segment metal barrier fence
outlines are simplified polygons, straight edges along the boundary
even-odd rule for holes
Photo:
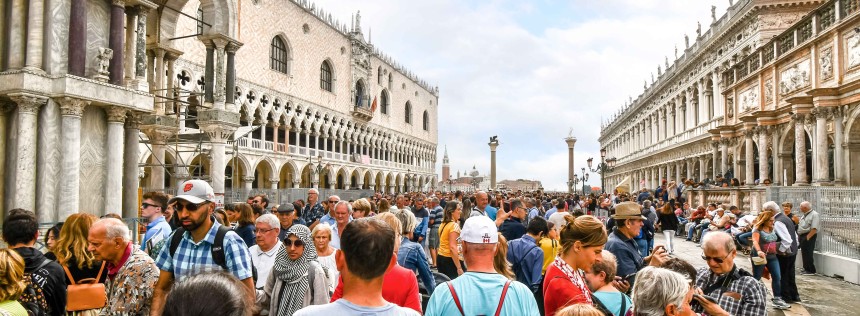
[[[860,260],[860,187],[768,187],[767,192],[767,198],[778,203],[789,202],[793,204],[793,213],[802,216],[799,206],[802,201],[809,201],[812,205],[812,209],[818,212],[820,216],[820,230],[816,245],[817,252],[832,254],[852,259]]]
[[[269,200],[269,205],[272,206],[279,204],[290,203],[298,199],[306,200],[307,196],[308,188],[299,188],[297,189],[279,189],[275,190],[267,189],[256,189],[246,190],[242,189],[226,190],[224,197],[224,203],[246,202],[249,196],[261,194],[265,194]],[[343,200],[353,200],[361,198],[373,196],[376,191],[370,190],[348,190],[326,189],[318,189],[321,199],[333,195],[337,195]],[[143,187],[142,192],[159,191],[172,195],[176,194],[176,188],[168,188],[155,190]]]

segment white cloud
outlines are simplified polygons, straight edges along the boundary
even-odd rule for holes
[[[420,77],[440,86],[438,169],[446,144],[452,161],[452,172],[470,170],[474,164],[483,173],[489,173],[489,136],[499,135],[501,143],[498,150],[498,180],[524,178],[541,180],[546,188],[564,190],[567,179],[567,147],[563,139],[571,126],[577,139],[575,164],[578,172],[589,156],[599,159],[598,139],[601,118],[606,119],[626,101],[642,92],[643,83],[658,66],[664,68],[664,55],[674,60],[674,46],[683,55],[685,33],[689,34],[691,43],[695,41],[696,21],[701,21],[704,33],[710,24],[710,5],[716,3],[718,16],[725,11],[725,1],[658,0],[484,1],[463,1],[449,0],[415,1],[378,0],[361,1],[323,0],[316,4],[348,24],[353,12],[361,10],[363,30],[367,35],[371,29],[373,44],[409,68]],[[600,185],[598,174],[592,174],[589,184]]]

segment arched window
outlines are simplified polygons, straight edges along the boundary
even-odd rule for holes
[[[388,77],[388,88],[389,90],[392,89],[393,85],[393,73],[391,72],[389,72]]]
[[[409,124],[413,123],[412,122],[411,115],[412,117],[412,109],[411,104],[408,100],[405,105],[405,122]]]
[[[286,74],[288,73],[288,52],[286,44],[283,39],[276,35],[272,40],[271,47],[271,69]]]
[[[332,92],[332,68],[329,62],[326,60],[321,64],[320,73],[320,85],[321,89]]]
[[[423,113],[423,130],[428,131],[429,131],[429,115],[427,111],[425,110]]]
[[[354,103],[355,107],[360,107],[365,106],[367,105],[364,99],[364,90],[365,92],[364,81],[360,80],[356,82],[355,90]]]
[[[382,114],[389,114],[388,111],[389,105],[390,103],[388,90],[384,89],[383,90],[380,97],[381,105],[380,110]]]
[[[381,66],[379,67],[378,68],[377,74],[378,80],[378,84],[381,85],[383,84],[383,75]]]

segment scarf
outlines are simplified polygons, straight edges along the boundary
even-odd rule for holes
[[[590,305],[594,305],[591,297],[591,292],[588,287],[585,281],[579,272],[579,271],[574,272],[571,266],[570,266],[560,257],[556,257],[556,258],[553,264],[568,277],[568,278],[575,286],[579,288],[586,301]]]
[[[317,260],[317,253],[311,237],[311,232],[305,225],[295,224],[288,231],[287,238],[291,235],[297,236],[304,244],[304,250],[301,257],[294,261],[288,257],[286,243],[278,250],[276,261],[273,267],[273,276],[283,283],[279,297],[277,316],[290,316],[303,306],[304,298],[310,287],[307,275],[311,262]]]

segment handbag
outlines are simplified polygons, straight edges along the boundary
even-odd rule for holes
[[[67,267],[63,266],[65,272],[68,277],[71,284],[67,286],[67,311],[81,311],[101,308],[106,306],[107,300],[106,289],[104,284],[98,282],[107,263],[103,262],[98,274],[95,278],[88,278],[75,281]]]

